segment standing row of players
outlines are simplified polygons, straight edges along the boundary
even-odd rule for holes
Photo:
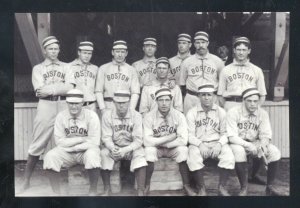
[[[160,89],[169,89],[161,91],[170,92],[171,103],[172,109],[187,112],[192,108],[199,105],[198,88],[208,85],[213,87],[213,93],[219,95],[219,102],[216,98],[213,103],[220,103],[227,110],[233,105],[239,105],[242,101],[242,91],[249,88],[257,88],[257,95],[263,102],[266,93],[263,75],[261,69],[249,62],[248,57],[251,51],[250,41],[246,37],[237,38],[233,45],[235,58],[233,63],[224,68],[223,62],[216,56],[208,52],[209,37],[207,33],[200,31],[195,34],[194,43],[197,52],[190,56],[191,38],[188,34],[179,34],[178,39],[178,55],[170,59],[164,58],[155,59],[156,39],[152,38],[145,38],[143,49],[146,55],[143,59],[134,63],[134,68],[124,61],[128,53],[126,41],[115,41],[112,48],[113,61],[103,65],[99,69],[90,63],[94,44],[90,42],[80,42],[78,49],[78,59],[67,65],[61,62],[57,58],[59,51],[59,41],[52,35],[43,41],[46,57],[44,62],[34,67],[32,77],[33,84],[36,96],[40,98],[37,111],[37,115],[34,121],[33,140],[30,146],[28,159],[21,191],[28,188],[31,175],[40,155],[44,152],[45,148],[53,133],[53,126],[57,113],[66,107],[65,96],[68,91],[75,87],[83,91],[84,97],[82,105],[95,111],[97,102],[102,116],[106,109],[114,109],[114,94],[121,89],[128,90],[130,96],[129,109],[132,110],[136,108],[141,90],[140,112],[144,115],[148,112],[158,109],[158,102],[156,93]],[[249,151],[255,153],[253,146],[249,145],[249,141],[260,140],[258,136],[258,127],[249,125],[254,121],[245,119],[248,123],[243,129],[256,129],[257,133],[243,133],[242,140],[248,143],[237,143]],[[240,195],[247,195],[247,183],[242,179],[246,177],[244,157],[237,156],[241,161],[236,161],[236,168],[242,189]],[[187,168],[182,164],[180,171],[183,177],[184,186],[189,195],[193,195],[188,183],[184,178]],[[158,146],[164,147],[164,143],[173,143],[174,135],[168,136]],[[206,126],[214,120],[209,121],[205,118],[196,122],[198,126]],[[206,142],[207,136],[196,135],[198,147],[202,146],[199,141]],[[281,154],[276,150],[276,164],[271,172],[275,172]],[[276,193],[272,186],[273,180],[269,181],[267,190]],[[91,179],[95,180],[95,173],[94,168],[87,168],[92,169],[89,174]],[[108,147],[111,158],[117,150]],[[265,143],[264,149],[266,156],[268,152],[269,143]],[[199,196],[205,193],[199,184]],[[220,189],[221,195],[227,195],[224,190]],[[182,106],[182,94],[184,95],[184,106]],[[205,158],[212,153],[204,153]],[[151,163],[148,159],[148,167],[152,167]],[[218,139],[207,139],[212,142]],[[200,174],[196,174],[201,182]],[[164,105],[161,109],[168,109]],[[125,134],[121,134],[121,141]],[[120,152],[115,154],[124,156]],[[105,192],[109,192],[108,185]],[[214,146],[210,146],[205,149],[210,149]],[[105,170],[102,175],[105,179]],[[181,86],[182,92],[180,90],[178,84]],[[165,104],[169,102],[165,101],[161,102]],[[132,151],[132,147],[126,149]],[[270,134],[267,141],[271,139]],[[173,146],[164,148],[175,148]],[[90,191],[94,193],[94,188]],[[256,150],[260,149],[261,145]]]

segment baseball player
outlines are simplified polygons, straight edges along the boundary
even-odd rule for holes
[[[143,47],[144,55],[143,59],[137,61],[132,64],[132,65],[136,70],[137,72],[140,85],[141,89],[144,86],[149,86],[153,80],[157,79],[156,78],[156,72],[155,61],[156,63],[155,53],[157,49],[157,42],[155,38],[149,37],[150,38],[145,38],[143,42]]]
[[[104,192],[103,196],[108,196],[111,194],[110,175],[114,165],[115,161],[124,160],[131,160],[130,171],[135,173],[137,184],[137,192],[138,196],[144,196],[146,168],[147,164],[144,150],[142,146],[143,141],[142,138],[142,116],[133,109],[129,109],[130,93],[128,90],[117,90],[114,94],[113,101],[115,108],[106,111],[102,117],[102,139],[105,147],[101,151],[102,167],[101,174],[104,186]]]
[[[151,178],[154,168],[154,163],[161,157],[168,157],[174,159],[179,165],[179,170],[182,178],[183,184],[184,189],[189,196],[195,195],[189,184],[189,173],[188,168],[186,162],[188,154],[187,141],[188,143],[188,133],[187,124],[184,115],[179,111],[175,109],[171,108],[172,99],[172,95],[170,89],[166,88],[162,88],[155,92],[156,100],[158,108],[153,110],[146,114],[143,120],[144,134],[144,142],[146,157],[148,163],[146,175],[146,184],[145,195],[147,195],[150,189],[150,182]]]
[[[84,41],[79,43],[78,50],[78,58],[73,61],[74,62],[69,63],[70,70],[73,70],[74,75],[76,84],[76,88],[81,90],[84,94],[84,100],[83,107],[92,110],[96,112],[96,105],[95,86],[98,68],[97,66],[90,63],[93,54],[93,50],[94,46],[92,42],[86,41]]]
[[[153,80],[150,86],[144,86],[141,97],[141,101],[139,110],[142,115],[156,108],[157,108],[157,104],[155,100],[155,93],[158,89],[165,88],[169,88],[169,81],[168,76],[170,68],[170,64],[168,59],[166,57],[162,57],[158,59],[157,59],[156,63],[157,79]],[[172,98],[172,107],[182,112],[183,112],[183,108],[182,97],[181,91],[178,85],[175,85],[175,87],[170,89],[171,90]]]
[[[242,101],[241,95],[244,90],[250,88],[254,87],[258,89],[260,93],[260,100],[261,104],[264,102],[266,94],[266,90],[263,72],[260,68],[253,64],[249,60],[249,55],[251,52],[251,45],[250,40],[246,37],[240,37],[236,38],[233,44],[234,59],[232,63],[226,66],[222,71],[220,75],[218,91],[218,96],[220,104],[224,107],[226,111],[232,107],[236,105],[240,105]]]
[[[194,41],[194,45],[196,49],[196,53],[193,55],[187,58],[182,62],[180,74],[179,83],[184,88],[186,85],[186,95],[184,101],[184,112],[186,116],[186,114],[190,108],[196,106],[199,101],[197,96],[198,86],[203,84],[212,83],[217,89],[218,87],[219,74],[224,66],[224,64],[220,58],[214,55],[209,53],[208,49],[209,41],[209,36],[206,32],[200,31],[195,34]]]
[[[77,164],[83,164],[87,170],[89,177],[90,184],[89,195],[96,195],[99,172],[99,168],[101,167],[100,152],[100,139],[101,133],[99,117],[94,111],[83,108],[84,100],[83,92],[77,89],[72,89],[67,93],[66,98],[68,109],[61,112],[56,117],[54,129],[54,135],[56,147],[51,150],[45,155],[43,167],[49,174],[50,183],[54,192],[60,195],[59,173],[62,167],[68,168]]]
[[[220,177],[219,178],[219,195],[224,196],[230,196],[228,192],[225,188],[226,183],[228,180],[229,171],[234,169],[235,161],[234,156],[230,147],[228,144],[228,139],[226,133],[226,114],[225,110],[214,103],[215,89],[214,85],[206,84],[198,88],[199,95],[198,95],[200,102],[194,107],[189,110],[186,117],[189,130],[189,153],[187,161],[188,166],[194,177],[197,185],[199,196],[206,196],[206,191],[203,176],[203,170],[204,166],[203,161],[208,158],[211,158],[219,160],[218,164]]]
[[[176,84],[179,85],[180,85],[179,81],[180,73],[180,66],[183,61],[184,60],[192,55],[190,54],[191,42],[191,37],[189,34],[181,33],[183,34],[179,34],[178,37],[177,41],[178,51],[177,55],[169,59],[170,65],[169,79],[174,79]]]
[[[223,45],[224,46],[219,47],[217,50],[217,54],[222,60],[225,66],[227,66],[230,62],[230,60],[228,56],[229,56],[229,51],[227,47]]]
[[[36,116],[33,125],[33,139],[29,147],[27,162],[24,175],[24,179],[19,192],[22,192],[30,187],[30,179],[37,162],[38,162],[39,158],[44,152],[47,145],[53,134],[53,128],[56,116],[58,112],[66,108],[65,95],[67,92],[75,86],[75,81],[71,70],[67,70],[66,64],[58,60],[58,55],[60,51],[60,47],[59,42],[55,36],[48,36],[42,42],[42,44],[45,56],[45,60],[41,63],[35,66],[34,66],[32,74],[32,81],[36,96],[39,98]]]
[[[272,132],[269,117],[266,111],[259,107],[259,103],[261,94],[257,88],[248,88],[242,93],[243,103],[230,109],[227,114],[227,133],[230,144],[235,157],[235,167],[238,178],[241,185],[241,189],[238,196],[246,196],[248,187],[248,177],[247,154],[253,157],[257,157],[264,161],[267,168],[267,180],[266,195],[280,195],[280,193],[274,186],[274,182],[281,154],[277,147],[271,144]]]
[[[101,115],[103,115],[103,110],[105,109],[114,108],[113,99],[114,92],[121,89],[125,89],[129,90],[131,94],[130,107],[131,109],[135,109],[139,97],[140,91],[140,86],[135,68],[126,63],[125,60],[128,54],[127,47],[127,43],[122,40],[118,40],[113,43],[112,54],[113,58],[112,62],[110,62],[101,66],[98,71],[95,90],[97,100],[99,108],[101,111]]]

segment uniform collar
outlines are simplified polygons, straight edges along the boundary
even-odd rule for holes
[[[82,108],[81,112],[78,116],[74,118],[70,113],[68,110],[68,119],[71,120],[69,119],[80,120],[84,120],[85,116],[84,109]]]
[[[168,79],[163,83],[162,83],[158,80],[157,79],[156,77],[155,81],[154,79],[152,85],[155,86],[164,86],[169,87],[168,83]]]
[[[162,119],[170,117],[170,115],[171,115],[173,111],[172,107],[171,107],[169,112],[166,116],[166,117],[162,115],[158,109],[157,108],[156,117],[159,118],[164,118]]]
[[[115,65],[121,65],[119,66],[125,65],[126,61],[125,60],[121,63],[117,63],[113,58],[112,60],[112,64]]]
[[[259,106],[258,108],[255,112],[250,114],[248,110],[246,109],[245,104],[244,102],[242,105],[242,114],[245,118],[246,117],[250,115],[254,115],[257,116],[258,114]]]
[[[199,59],[208,59],[208,57],[210,54],[208,50],[207,49],[207,53],[203,56],[198,55],[200,54],[195,53],[195,57]]]
[[[250,65],[250,61],[248,58],[245,62],[241,63],[236,61],[236,59],[233,59],[233,64],[239,66],[249,66]]]
[[[197,111],[204,112],[204,111],[200,102],[199,104],[198,102],[197,107]],[[215,104],[213,104],[212,109],[209,111],[213,111],[212,110],[216,111],[217,107],[217,105]]]
[[[115,108],[114,107],[112,111],[113,117],[113,118],[118,119],[129,119],[131,116],[131,111],[129,107],[126,115],[124,116],[126,117],[121,118],[118,116]]]
[[[186,56],[182,57],[178,51],[177,56],[178,58],[182,60],[183,60],[189,57],[190,55],[191,57],[191,55],[190,51]]]
[[[49,60],[51,59],[46,58],[43,63],[44,63],[44,65],[48,66],[52,64],[59,65],[62,63],[57,59],[54,61]]]
[[[155,57],[149,58],[145,56],[144,57],[142,60],[145,64],[153,62],[151,63],[155,63],[156,62],[156,58]]]
[[[90,65],[90,63],[85,64],[78,58],[76,59],[70,64],[75,65],[81,65],[79,66],[86,65]]]

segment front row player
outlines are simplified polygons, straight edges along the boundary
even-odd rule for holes
[[[145,187],[145,179],[147,162],[146,162],[144,150],[142,147],[143,140],[142,139],[142,116],[133,109],[129,107],[130,99],[130,92],[127,90],[119,90],[114,93],[113,101],[115,106],[116,107],[105,112],[102,117],[102,139],[105,147],[101,150],[102,168],[101,173],[104,186],[104,192],[103,196],[108,196],[111,194],[110,175],[114,165],[115,161],[124,160],[131,160],[130,171],[135,172],[138,190],[138,196],[143,196]]]
[[[203,161],[209,158],[218,159],[219,172],[220,176],[219,181],[219,195],[224,196],[229,196],[228,192],[225,188],[226,183],[228,180],[229,172],[234,169],[235,161],[232,151],[228,144],[228,139],[226,133],[226,113],[224,109],[214,104],[214,96],[215,89],[214,85],[207,84],[199,87],[198,91],[198,95],[200,102],[187,113],[187,122],[189,130],[189,155],[187,161],[188,166],[194,177],[198,191],[198,196],[206,196],[206,191],[203,176],[203,170],[204,166]]]
[[[77,89],[73,89],[67,92],[66,98],[68,109],[61,112],[57,115],[54,128],[54,134],[56,147],[48,152],[45,156],[44,161],[44,169],[48,170],[49,178],[52,189],[56,194],[60,194],[60,186],[59,173],[62,166],[67,168],[77,164],[84,164],[89,176],[90,186],[89,195],[96,195],[99,172],[99,168],[101,167],[100,150],[99,146],[101,133],[100,126],[100,122],[98,116],[94,111],[83,108],[84,99],[82,91]]]
[[[182,178],[183,184],[184,189],[188,195],[193,196],[195,195],[189,184],[188,168],[186,163],[188,152],[187,144],[188,140],[188,132],[187,127],[186,120],[183,114],[179,111],[171,107],[172,97],[170,89],[166,88],[162,88],[157,90],[155,94],[158,108],[153,110],[146,114],[143,121],[144,127],[144,142],[146,157],[148,164],[146,175],[146,182],[145,195],[147,195],[150,189],[150,183],[152,174],[154,170],[154,163],[161,157],[166,157],[174,159],[179,165],[179,170]]]
[[[235,168],[241,187],[241,191],[239,192],[239,196],[246,196],[248,187],[248,176],[247,155],[251,155],[253,157],[257,157],[264,161],[264,162],[267,167],[267,180],[266,195],[282,195],[274,186],[275,177],[277,172],[279,162],[281,155],[277,147],[270,143],[272,136],[272,132],[269,117],[266,111],[259,106],[260,96],[260,92],[255,88],[249,88],[242,93],[243,103],[242,105],[234,107],[227,112],[227,130],[228,138],[231,144],[231,147],[235,157]]]

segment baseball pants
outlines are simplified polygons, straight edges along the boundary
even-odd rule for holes
[[[178,163],[182,162],[187,160],[188,153],[188,149],[187,146],[179,146],[174,148],[156,147],[145,147],[146,159],[146,160],[150,162],[154,162],[158,161],[158,158],[164,157],[171,158],[177,162]]]
[[[63,148],[59,147],[55,147],[55,148],[51,150],[45,155],[43,167],[45,169],[51,169],[57,172],[60,172],[61,167],[69,168],[77,164],[84,164],[86,170],[87,169],[100,168],[101,166],[100,149],[101,148],[97,147],[90,148],[85,151],[79,152],[66,152]]]
[[[188,155],[187,164],[191,172],[192,171],[199,170],[203,168],[204,166],[203,161],[209,158],[213,158],[211,156],[207,157],[205,157],[201,154],[200,149],[200,148],[194,145],[190,145],[189,147],[189,151]],[[218,167],[226,169],[234,169],[235,163],[235,159],[232,151],[229,145],[227,144],[226,144],[222,146],[221,151],[217,158],[215,158],[219,160]],[[216,142],[205,142],[204,145],[206,145],[209,149],[208,155],[211,155],[213,146],[216,145]]]
[[[59,112],[66,109],[67,107],[66,101],[51,101],[40,99],[38,103],[36,116],[34,120],[33,127],[33,139],[29,147],[28,152],[31,155],[35,156],[39,156],[44,153],[46,146],[53,136],[54,127],[55,119],[58,113]]]
[[[247,162],[247,155],[249,155],[251,154],[248,151],[246,151],[244,147],[240,145],[234,144],[230,144],[230,146],[234,155],[236,163],[237,162]],[[279,160],[281,158],[281,154],[278,148],[272,144],[270,144],[266,147],[268,148],[268,153],[266,154],[265,155],[268,163],[274,162]],[[253,156],[254,157],[258,157],[258,155],[250,155]]]
[[[146,166],[148,165],[146,160],[145,157],[145,153],[143,148],[141,147],[125,155],[125,157],[120,160],[131,160],[130,169],[131,172],[134,172],[135,169]],[[113,168],[115,161],[112,157],[110,153],[110,150],[106,148],[102,148],[101,151],[102,169],[105,170],[113,170]]]

